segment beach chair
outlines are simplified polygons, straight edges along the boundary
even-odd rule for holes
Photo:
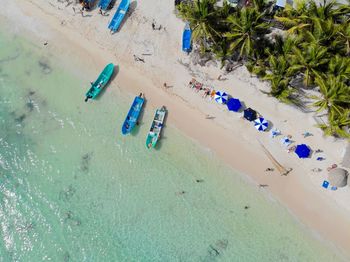
[[[283,139],[282,137],[281,143],[287,147],[291,144],[292,144],[292,142],[288,137],[284,137]]]
[[[281,134],[281,131],[275,128],[271,130],[271,137],[273,138]]]
[[[332,186],[331,189],[332,190],[334,191],[338,189],[337,188],[336,186]]]

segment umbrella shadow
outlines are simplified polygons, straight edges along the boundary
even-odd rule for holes
[[[274,126],[272,122],[268,120],[264,119],[268,122],[268,126],[265,131],[265,132],[269,132]]]
[[[247,108],[245,102],[240,100],[241,106],[239,110],[238,109],[237,113],[241,113]]]

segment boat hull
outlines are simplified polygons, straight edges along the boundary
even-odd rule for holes
[[[123,20],[125,15],[127,12],[129,8],[130,2],[130,0],[122,0],[122,1],[119,6],[108,27],[111,31],[112,32],[116,32],[119,28]]]
[[[86,94],[86,98],[85,101],[87,101],[89,99],[94,99],[100,94],[103,89],[108,83],[113,74],[114,70],[114,64],[111,63],[107,65],[101,73],[95,82],[93,82],[90,88]]]
[[[183,33],[182,44],[182,49],[183,51],[188,53],[190,52],[192,48],[191,47],[191,40],[192,32],[188,23],[186,23]]]
[[[137,96],[134,100],[130,108],[126,118],[122,126],[122,134],[125,135],[130,133],[133,129],[137,123],[137,121],[142,110],[142,109],[144,102],[144,98]]]
[[[112,0],[100,0],[98,4],[98,8],[99,7],[103,10],[107,10],[110,5]]]
[[[151,127],[146,139],[146,146],[148,149],[153,148],[155,147],[160,137],[161,132],[164,124],[165,117],[167,112],[165,107],[164,106],[161,108],[156,110],[154,118],[152,122]]]

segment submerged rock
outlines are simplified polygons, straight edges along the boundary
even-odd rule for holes
[[[39,65],[41,69],[44,74],[48,74],[52,72],[52,69],[47,60],[43,58],[44,59],[40,59],[38,62]]]
[[[83,172],[87,172],[89,171],[89,167],[90,163],[93,153],[94,152],[91,152],[84,154],[81,159],[81,163],[80,168]]]
[[[19,123],[20,124],[25,120],[26,116],[26,114],[21,114],[21,115],[15,118],[15,122]]]
[[[68,201],[73,197],[76,192],[76,189],[71,185],[69,185],[69,187],[60,191],[59,195],[59,199],[64,201]]]

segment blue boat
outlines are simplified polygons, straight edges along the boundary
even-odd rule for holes
[[[100,0],[98,4],[98,7],[103,10],[107,10],[107,9],[111,3],[112,0]]]
[[[182,42],[182,49],[183,51],[188,53],[190,52],[192,48],[191,47],[191,41],[192,31],[191,31],[189,23],[187,22],[184,28]]]
[[[140,96],[135,97],[135,98],[131,107],[123,124],[122,129],[122,134],[125,135],[131,132],[133,128],[134,128],[136,124],[144,103],[144,98],[142,98],[142,94],[138,95]]]
[[[111,31],[112,32],[116,32],[120,26],[121,23],[125,15],[128,10],[130,4],[130,0],[122,0],[113,18],[108,27]]]

